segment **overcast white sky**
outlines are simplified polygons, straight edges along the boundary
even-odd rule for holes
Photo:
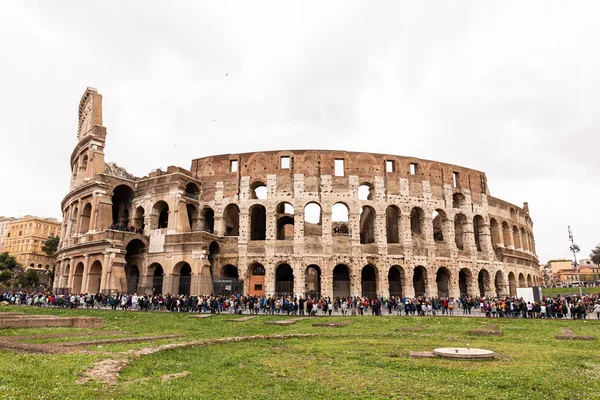
[[[305,1],[300,2],[232,1],[110,1],[97,2],[75,1],[2,2],[0,6],[0,134],[1,142],[0,177],[4,190],[0,198],[0,215],[18,216],[29,214],[61,218],[60,202],[67,192],[70,173],[69,156],[76,143],[78,101],[87,86],[96,87],[104,97],[104,124],[108,130],[106,157],[140,177],[157,167],[176,165],[189,168],[192,159],[212,154],[277,149],[313,148],[392,153],[453,163],[487,172],[491,195],[518,204],[529,202],[540,261],[568,256],[567,225],[571,225],[585,258],[599,239],[600,214],[596,207],[600,194],[598,178],[600,63],[598,47],[600,2],[517,1],[409,2],[395,1]]]

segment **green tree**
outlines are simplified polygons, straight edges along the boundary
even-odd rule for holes
[[[0,282],[4,282],[12,278],[12,274],[10,270],[6,269],[5,269],[0,272]]]
[[[4,270],[8,270],[13,271],[18,265],[15,258],[16,257],[10,256],[8,252],[3,252],[5,253],[0,253],[0,271]]]
[[[31,286],[35,286],[39,282],[39,278],[36,271],[32,269],[31,269],[19,276],[19,282],[22,286],[26,287]]]
[[[42,247],[42,250],[50,257],[54,257],[55,254],[57,250],[60,238],[61,237],[57,236],[53,238],[50,238],[46,241]]]
[[[600,265],[600,244],[599,244],[591,251],[590,256],[590,257],[593,263],[597,264],[595,265]]]

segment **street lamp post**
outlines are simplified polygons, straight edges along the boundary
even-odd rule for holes
[[[572,264],[578,278],[578,282],[579,280],[580,282],[579,288],[580,292],[581,297],[582,295],[581,283],[579,275],[579,265],[577,261],[577,254],[580,250],[580,247],[576,244],[574,243],[574,239],[572,231],[569,225],[568,227],[569,239],[571,243],[570,248],[570,250],[573,254],[573,260]]]

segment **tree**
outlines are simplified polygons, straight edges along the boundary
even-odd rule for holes
[[[10,270],[6,269],[5,269],[0,272],[0,282],[4,282],[12,278],[12,274]]]
[[[32,269],[31,269],[19,276],[19,283],[24,287],[28,287],[35,286],[39,282],[39,278],[36,271]]]
[[[590,254],[590,257],[593,263],[597,265],[600,265],[600,244],[598,244],[592,251]]]
[[[42,247],[42,250],[50,257],[54,257],[55,254],[57,250],[60,238],[59,236],[55,236],[57,237],[50,238],[46,241]]]
[[[18,265],[15,258],[16,257],[10,256],[8,252],[3,252],[5,253],[0,253],[0,271],[7,270],[13,271]]]

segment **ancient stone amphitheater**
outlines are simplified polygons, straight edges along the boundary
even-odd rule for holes
[[[72,179],[69,190],[61,205],[64,217],[55,284],[58,292],[117,292],[199,294],[239,292],[252,295],[369,296],[404,296],[515,295],[517,287],[535,286],[540,280],[531,220],[526,202],[522,208],[491,196],[485,173],[459,166],[402,156],[339,151],[299,150],[217,155],[193,160],[189,170],[174,166],[139,178],[104,160],[106,128],[102,126],[102,97],[95,89],[87,88],[79,105],[78,142],[71,155]]]

